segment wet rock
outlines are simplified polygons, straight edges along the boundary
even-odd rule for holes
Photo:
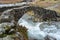
[[[15,40],[9,36],[5,36],[7,37],[1,38],[4,40]]]
[[[0,17],[0,23],[6,22],[10,22],[14,19],[12,15],[9,13],[2,13]]]

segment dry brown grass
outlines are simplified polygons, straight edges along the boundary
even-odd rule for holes
[[[23,0],[0,0],[0,2],[1,4],[6,3],[12,3],[21,2]]]
[[[55,5],[55,4],[60,2],[59,0],[57,1],[42,1],[38,0],[30,3],[32,4],[30,5],[40,6],[41,7],[45,7],[43,8],[50,6]]]

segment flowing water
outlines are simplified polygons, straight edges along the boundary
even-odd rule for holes
[[[32,17],[26,14],[18,21],[19,25],[25,26],[28,30],[27,31],[29,39],[30,40],[45,40],[45,37],[48,35],[50,39],[51,40],[60,40],[60,22],[49,22],[51,23],[47,22],[34,22],[31,20],[29,20],[27,19]]]

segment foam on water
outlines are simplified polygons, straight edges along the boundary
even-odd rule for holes
[[[48,25],[48,22],[38,22],[34,23],[33,21],[29,21],[28,18],[30,18],[30,16],[26,17],[27,15],[26,14],[18,21],[19,25],[25,26],[28,30],[27,31],[29,39],[31,40],[35,39],[40,40],[44,40],[44,36],[45,37],[48,35],[52,37],[58,39],[56,40],[60,40],[60,29],[57,29],[57,27],[52,21],[52,24],[50,25]],[[60,27],[57,21],[56,25],[57,23],[59,27]],[[55,39],[50,39],[53,40]]]

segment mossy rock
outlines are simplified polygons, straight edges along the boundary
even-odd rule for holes
[[[28,40],[27,29],[26,28],[22,26],[18,26],[17,30],[18,29],[17,31],[21,33],[24,39],[24,40]]]

